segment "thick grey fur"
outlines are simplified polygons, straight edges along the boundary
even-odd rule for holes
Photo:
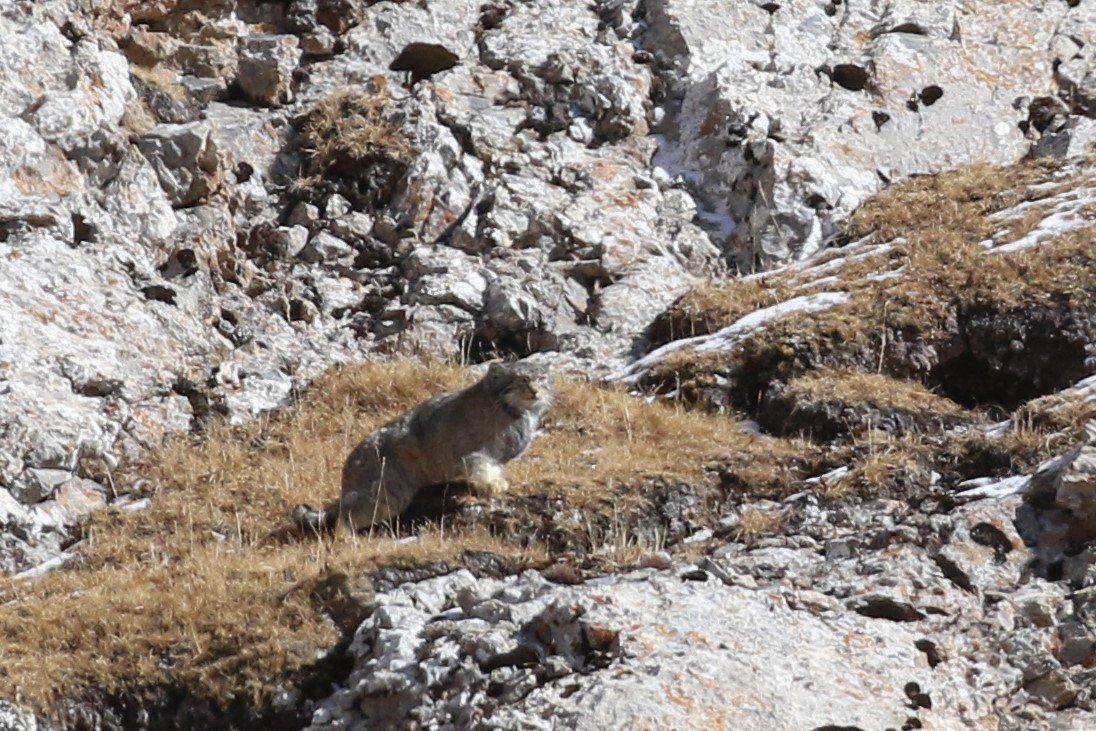
[[[526,450],[536,432],[540,419],[551,403],[553,392],[547,365],[520,362],[511,364],[492,364],[484,378],[466,389],[437,396],[409,410],[363,439],[348,456],[343,468],[341,498],[320,512],[302,504],[292,514],[300,530],[317,532],[333,529],[341,519],[357,530],[384,523],[400,515],[423,489],[449,482],[465,481],[479,494],[498,495],[508,487],[500,468]]]

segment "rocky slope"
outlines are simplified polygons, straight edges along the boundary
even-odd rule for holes
[[[567,521],[575,508],[553,491],[454,515],[455,524],[542,536],[585,572],[615,519],[652,553],[668,547],[686,562],[561,589],[530,572],[506,579],[453,574],[377,594],[377,611],[356,631],[335,696],[286,690],[278,707],[286,724],[353,724],[520,728],[658,724],[680,727],[1079,727],[1092,706],[1091,455],[1079,445],[1092,412],[1094,187],[1090,154],[1096,134],[1096,15],[1088,3],[1052,2],[1028,9],[1002,3],[712,3],[681,0],[370,2],[363,0],[87,2],[0,2],[0,292],[0,568],[30,577],[79,555],[77,520],[141,487],[118,471],[172,434],[198,430],[223,417],[237,425],[290,405],[321,372],[360,359],[428,353],[469,361],[540,353],[562,367],[733,415],[801,450],[770,475],[731,459],[696,479],[610,515]],[[69,725],[196,724],[169,701],[127,719],[115,708],[76,705]],[[871,199],[893,182],[970,163],[1012,164],[1027,156],[1072,158],[1072,162],[929,178]],[[753,268],[770,269],[713,289],[700,283]]]

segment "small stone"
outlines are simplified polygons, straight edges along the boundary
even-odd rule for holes
[[[697,543],[711,540],[714,536],[714,532],[709,528],[703,528],[688,536],[682,539],[682,543],[687,544]]]
[[[1030,695],[1052,709],[1062,709],[1074,701],[1079,690],[1064,670],[1057,669],[1026,684],[1024,688]]]
[[[669,553],[663,551],[646,555],[641,560],[639,565],[643,568],[649,568],[663,570],[670,568],[672,565],[672,558]]]
[[[289,257],[297,257],[309,242],[309,231],[306,227],[299,225],[278,227],[271,238],[271,243],[279,255]]]
[[[302,202],[294,206],[287,220],[290,225],[297,225],[310,228],[320,220],[320,212],[318,207],[310,203]]]
[[[300,258],[308,263],[332,262],[353,254],[353,248],[344,241],[326,232],[321,231],[312,238],[300,253]]]
[[[325,217],[331,219],[336,219],[349,213],[352,209],[351,203],[343,196],[337,193],[333,193],[328,199],[325,205],[324,212]]]
[[[243,92],[255,102],[270,106],[276,106],[293,101],[292,76],[299,62],[301,53],[296,36],[286,35],[260,35],[244,38],[240,44],[240,60],[236,78]]]
[[[370,236],[374,223],[374,218],[365,213],[356,211],[351,211],[330,222],[327,227],[332,234],[344,239],[360,241]]]
[[[193,101],[202,106],[207,106],[210,102],[224,98],[227,93],[227,85],[223,77],[217,77],[211,78],[185,75],[180,78],[179,83]]]
[[[558,560],[542,571],[542,576],[553,583],[567,585],[575,585],[580,584],[585,580],[582,571],[573,561],[563,560]]]
[[[205,122],[193,122],[185,124],[161,124],[145,135],[137,139],[137,146],[152,165],[163,189],[174,207],[193,205],[217,189],[221,185],[220,156],[211,134],[211,126]]]
[[[301,49],[305,54],[315,56],[328,56],[333,55],[337,39],[334,34],[325,26],[318,26],[313,30],[301,37]]]

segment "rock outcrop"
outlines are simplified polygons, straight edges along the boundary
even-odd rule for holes
[[[666,113],[662,123],[667,138],[656,161],[669,173],[688,181],[725,250],[748,268],[755,260],[767,264],[812,255],[835,233],[836,225],[872,193],[910,174],[943,171],[960,162],[1002,162],[1020,160],[1040,134],[1073,136],[1073,123],[1088,128],[1087,120],[1066,121],[1085,104],[1074,92],[1077,77],[1094,72],[1090,49],[1093,12],[1077,3],[1052,3],[1022,16],[993,2],[955,6],[903,1],[870,7],[838,2],[737,3],[716,5],[698,0],[663,0],[646,4],[644,44],[661,64]]]

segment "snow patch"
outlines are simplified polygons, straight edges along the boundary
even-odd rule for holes
[[[845,292],[823,292],[815,294],[795,297],[786,301],[749,313],[730,325],[714,333],[677,340],[661,346],[626,368],[622,373],[612,376],[609,380],[618,380],[628,383],[635,383],[645,371],[671,354],[691,345],[696,353],[711,352],[725,352],[733,349],[743,340],[769,323],[798,312],[813,312],[827,309],[848,301],[850,296]]]

